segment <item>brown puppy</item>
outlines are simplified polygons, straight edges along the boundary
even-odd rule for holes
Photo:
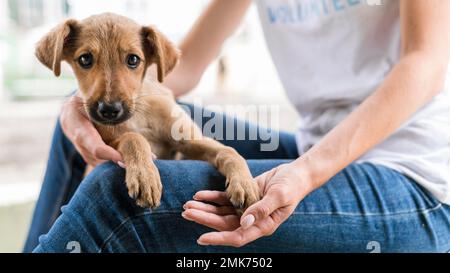
[[[38,42],[36,53],[37,58],[59,77],[61,64],[63,60],[70,64],[76,76],[82,96],[84,108],[100,133],[105,142],[115,148],[122,154],[126,168],[126,184],[130,196],[136,199],[138,206],[156,208],[160,203],[162,188],[159,173],[151,158],[152,152],[160,158],[171,159],[178,152],[187,158],[209,161],[226,177],[227,192],[233,205],[239,209],[244,209],[259,200],[259,190],[250,173],[245,161],[236,151],[202,135],[201,131],[190,118],[176,103],[170,91],[158,83],[147,80],[145,76],[147,68],[156,63],[158,80],[162,82],[166,74],[170,72],[176,64],[179,56],[177,49],[160,33],[152,27],[143,27],[125,17],[109,13],[91,16],[83,21],[68,20],[58,26]]]

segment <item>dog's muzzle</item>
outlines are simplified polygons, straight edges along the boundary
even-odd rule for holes
[[[129,112],[126,106],[120,101],[109,102],[103,101],[98,101],[98,102],[89,107],[89,113],[91,118],[95,121],[99,123],[109,125],[113,125],[121,123],[129,118]]]

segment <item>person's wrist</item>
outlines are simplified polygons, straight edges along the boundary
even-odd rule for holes
[[[312,171],[312,169],[308,163],[305,159],[300,158],[290,163],[292,166],[294,170],[295,180],[299,182],[300,184],[301,185],[296,185],[299,187],[300,191],[299,196],[300,200],[302,199],[308,194],[313,191],[318,187],[317,182],[314,177],[315,177]]]

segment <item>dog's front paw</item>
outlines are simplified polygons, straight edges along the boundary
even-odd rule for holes
[[[128,193],[130,197],[136,200],[137,205],[145,208],[149,207],[153,209],[159,206],[161,198],[162,192],[162,186],[158,170],[154,165],[150,163],[142,164],[128,166],[127,164],[126,173],[126,184],[128,189]]]
[[[226,183],[227,187],[226,191],[231,202],[239,214],[241,214],[250,206],[260,200],[259,188],[256,182],[250,177],[246,177],[241,175],[242,176],[234,176],[229,178]]]

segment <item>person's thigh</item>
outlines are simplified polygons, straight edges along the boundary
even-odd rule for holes
[[[449,222],[449,208],[440,204],[412,182],[400,174],[387,168],[368,164],[352,165],[331,179],[326,185],[312,193],[302,201],[293,214],[272,236],[260,239],[242,248],[200,246],[195,242],[200,235],[212,230],[181,218],[182,205],[191,198],[197,191],[206,189],[224,190],[224,179],[211,165],[197,161],[156,161],[164,186],[161,206],[153,211],[136,206],[128,196],[124,182],[124,171],[112,164],[105,164],[97,168],[85,180],[48,234],[40,238],[40,244],[35,252],[66,252],[78,243],[82,252],[369,252],[371,247],[384,252],[447,251],[450,247],[448,235],[450,231]],[[248,163],[254,176],[288,161],[278,160],[250,160]]]
[[[295,136],[293,133],[277,130],[274,128],[268,128],[239,119],[231,115],[227,115],[223,113],[213,111],[206,108],[202,108],[188,103],[178,102],[181,107],[188,113],[197,125],[201,128],[204,135],[215,139],[223,144],[235,148],[245,159],[295,159],[299,157]]]

